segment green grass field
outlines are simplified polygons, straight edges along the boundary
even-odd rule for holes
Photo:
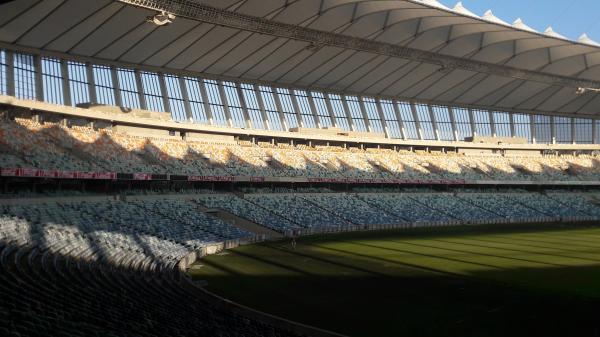
[[[289,241],[274,242],[242,247],[203,259],[189,271],[194,279],[208,282],[207,289],[242,304],[289,319],[357,337],[392,336],[598,336],[600,331],[600,227],[535,225],[512,227],[466,227],[386,232],[353,233],[299,239],[296,250],[291,249]]]

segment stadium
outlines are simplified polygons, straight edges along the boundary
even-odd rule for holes
[[[451,8],[435,0],[8,0],[0,4],[0,336],[352,336],[600,336],[600,58],[600,44],[586,34],[574,41],[551,29],[536,31],[520,19],[510,23],[488,11],[479,16],[460,3]]]

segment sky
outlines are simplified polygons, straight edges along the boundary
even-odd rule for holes
[[[548,26],[552,26],[555,31],[568,38],[575,40],[583,33],[587,33],[589,37],[595,41],[600,42],[600,0],[462,0],[464,6],[476,14],[481,16],[486,10],[491,9],[494,15],[507,22],[511,23],[519,17],[529,26],[543,32]],[[437,0],[452,9],[458,0]]]

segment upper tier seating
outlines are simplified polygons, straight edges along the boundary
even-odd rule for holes
[[[374,179],[406,179],[435,180],[444,179],[534,181],[552,180],[573,181],[596,181],[600,175],[600,158],[585,155],[577,156],[543,156],[505,157],[498,155],[465,156],[454,153],[436,153],[398,151],[387,149],[345,149],[333,146],[290,146],[265,144],[261,146],[246,142],[235,144],[216,144],[193,141],[185,141],[178,137],[164,138],[146,138],[108,131],[98,131],[83,127],[66,127],[54,124],[41,124],[25,119],[18,119],[0,124],[0,166],[7,168],[30,168],[53,169],[68,171],[94,171],[128,173],[148,173],[197,176],[230,176]]]

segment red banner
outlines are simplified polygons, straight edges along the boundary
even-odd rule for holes
[[[250,180],[252,182],[263,182],[265,181],[265,177],[250,177],[249,181]]]
[[[133,175],[133,179],[136,180],[152,180],[152,174],[146,173],[134,173]]]
[[[1,177],[2,176],[11,177],[15,177],[20,175],[20,169],[12,168],[2,168],[0,172]]]
[[[104,180],[114,180],[117,178],[117,174],[114,172],[96,172],[95,175],[95,179]]]
[[[20,169],[20,175],[18,176],[27,177],[39,177],[40,173],[40,170],[36,169],[27,168],[24,168]]]
[[[58,172],[58,176],[59,178],[68,179],[75,179],[76,177],[76,172],[68,171],[60,171]]]
[[[234,181],[234,177],[232,176],[188,176],[188,181],[215,181],[213,182],[223,181],[225,182]]]
[[[50,178],[56,178],[58,175],[58,171],[54,170],[39,170],[39,177]]]

